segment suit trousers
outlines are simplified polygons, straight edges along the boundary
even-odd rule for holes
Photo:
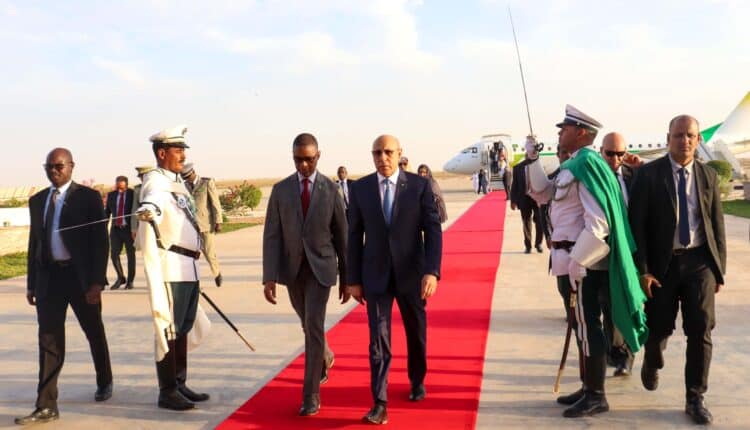
[[[581,343],[582,352],[585,357],[592,357],[605,356],[609,350],[609,344],[603,328],[602,317],[611,319],[608,271],[603,271],[587,269],[587,273],[578,287],[577,301],[575,311],[578,339]]]
[[[532,220],[535,227],[535,234],[534,247],[538,246],[542,243],[543,237],[542,223],[540,217],[539,207],[535,204],[523,207],[518,207],[521,213],[524,239],[524,244],[527,250],[531,248],[531,228]]]
[[[668,338],[674,331],[678,305],[682,310],[683,330],[687,340],[687,347],[685,369],[685,379],[686,395],[688,399],[701,398],[707,390],[709,369],[712,356],[712,344],[711,331],[715,325],[715,313],[714,304],[716,281],[714,273],[710,264],[711,259],[707,247],[703,246],[679,255],[673,256],[665,278],[661,281],[662,287],[652,289],[653,297],[646,302],[647,323],[650,331],[649,337],[645,345],[645,361],[649,367],[660,369],[664,366],[663,352],[666,348]]]
[[[319,283],[307,261],[304,258],[294,284],[287,286],[290,301],[301,322],[305,337],[305,367],[303,387],[303,397],[320,394],[320,382],[324,367],[330,366],[335,356],[328,346],[325,336],[325,317],[327,304],[330,294],[330,287]]]
[[[200,232],[200,235],[205,251],[204,255],[208,263],[213,276],[217,277],[221,272],[218,260],[216,255],[215,248],[215,233],[211,232]]]
[[[102,304],[88,304],[82,291],[73,265],[62,267],[53,264],[50,269],[48,294],[37,302],[36,307],[38,323],[39,363],[39,378],[36,404],[37,408],[57,408],[57,400],[58,396],[57,381],[64,363],[65,351],[65,326],[67,307],[71,306],[88,341],[94,363],[97,386],[102,387],[112,382],[112,373],[107,341],[101,314]]]
[[[134,279],[136,262],[135,255],[135,246],[130,227],[126,225],[121,228],[114,225],[112,225],[110,232],[110,241],[111,259],[119,280],[125,279],[128,284],[132,283]],[[127,257],[128,272],[126,279],[124,274],[120,259],[120,254],[124,245]]]
[[[366,299],[370,337],[369,352],[371,375],[371,389],[374,402],[383,404],[387,403],[387,380],[392,356],[391,347],[391,334],[392,306],[395,298],[404,323],[407,345],[407,362],[408,376],[412,386],[417,386],[423,383],[427,371],[426,354],[426,301],[421,298],[421,290],[418,284],[407,293],[401,293],[396,290],[392,273],[389,288],[382,295],[367,296]]]

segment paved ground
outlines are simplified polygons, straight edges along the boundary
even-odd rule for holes
[[[40,428],[91,429],[150,429],[161,428],[208,429],[213,427],[261,387],[302,350],[303,338],[299,324],[284,294],[276,307],[263,301],[261,283],[261,226],[220,235],[217,239],[226,285],[219,289],[209,285],[210,276],[207,267],[203,267],[206,290],[259,350],[252,354],[214,312],[209,312],[214,325],[208,341],[190,355],[190,383],[194,388],[211,392],[212,399],[190,413],[177,413],[156,409],[156,380],[153,359],[153,336],[148,313],[148,304],[142,272],[136,279],[136,290],[104,292],[104,313],[115,378],[114,398],[101,404],[93,401],[95,386],[88,345],[73,316],[69,314],[66,363],[59,381],[62,420]],[[684,336],[676,335],[667,352],[667,368],[663,373],[659,392],[645,392],[638,377],[607,382],[612,413],[586,420],[564,420],[551,392],[564,332],[561,304],[551,278],[545,274],[547,254],[522,255],[518,212],[508,212],[503,253],[496,285],[478,428],[614,427],[623,428],[676,428],[689,425],[682,408],[682,367],[684,363]],[[717,298],[718,326],[715,332],[715,357],[707,400],[721,428],[743,428],[750,417],[746,406],[750,393],[747,368],[750,363],[749,335],[743,330],[750,308],[750,282],[741,265],[749,263],[748,221],[728,217],[729,271],[726,290]],[[13,428],[13,418],[33,410],[37,372],[36,323],[34,309],[24,303],[25,278],[0,281],[0,428]],[[467,191],[469,180],[450,179],[443,183],[450,219],[455,219],[473,203],[477,196]],[[327,325],[334,325],[351,306],[342,306],[331,297]],[[564,380],[562,390],[577,389],[573,360]],[[641,367],[639,355],[635,372]]]

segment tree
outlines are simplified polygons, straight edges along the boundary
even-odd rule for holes
[[[225,193],[220,196],[220,201],[222,208],[226,211],[247,207],[253,210],[259,205],[262,195],[262,191],[254,185],[243,182],[242,184],[232,187]]]
[[[731,164],[729,162],[722,160],[711,160],[705,164],[715,170],[719,178],[719,187],[722,197],[726,197],[731,190],[729,182],[731,180],[733,172]]]

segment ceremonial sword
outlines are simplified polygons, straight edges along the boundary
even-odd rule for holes
[[[256,351],[252,344],[245,338],[239,330],[206,293],[199,286],[199,290],[201,295],[210,305],[235,332],[251,351],[255,352]],[[152,228],[153,228],[157,243],[157,244],[161,245],[161,235],[159,229],[154,220],[147,221]],[[201,247],[205,256],[206,254],[204,244],[202,242]],[[159,208],[155,205],[153,206],[160,212]],[[163,244],[160,248],[164,249]]]
[[[59,232],[69,230],[75,229],[95,224],[106,222],[110,220],[110,217],[99,220],[90,222],[72,226],[61,228],[56,229],[55,232]],[[131,214],[113,217],[111,217],[112,220],[131,217],[137,215],[134,213]]]
[[[567,314],[568,322],[563,351],[553,389],[553,393],[558,393],[561,379],[566,362],[569,349],[570,341],[572,332],[573,320],[574,316],[572,312]],[[568,306],[570,308],[575,309],[577,300],[577,292],[571,290]]]

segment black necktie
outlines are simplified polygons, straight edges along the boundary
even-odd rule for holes
[[[57,189],[52,190],[46,214],[45,215],[45,222],[44,226],[47,252],[47,256],[49,257],[49,261],[52,261],[51,238],[54,218],[55,214],[56,202],[59,195],[59,190]]]
[[[684,168],[678,169],[678,181],[679,215],[679,240],[680,244],[686,247],[690,244],[690,236],[689,219],[686,189],[686,173]]]

